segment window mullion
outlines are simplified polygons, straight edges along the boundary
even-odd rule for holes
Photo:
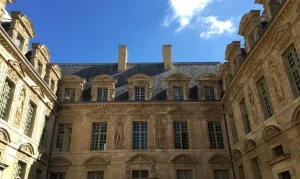
[[[213,123],[214,133],[216,145],[216,149],[219,149],[219,146],[217,136],[216,123]]]

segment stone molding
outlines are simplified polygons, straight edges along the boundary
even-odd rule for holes
[[[20,151],[30,156],[33,156],[34,155],[34,151],[33,147],[30,143],[26,143],[24,144],[23,144],[20,146],[19,151]]]
[[[129,100],[135,100],[135,87],[140,87],[145,88],[145,100],[151,100],[152,94],[152,78],[147,75],[143,74],[136,74],[129,78],[127,78],[128,84],[128,90]]]
[[[6,144],[10,143],[11,141],[10,136],[8,132],[5,128],[0,128],[0,141]]]
[[[206,73],[199,76],[199,77],[195,79],[196,84],[197,82],[198,92],[198,99],[201,100],[205,100],[205,93],[204,88],[205,86],[212,87],[213,87],[214,91],[214,93],[216,100],[218,100],[220,99],[220,95],[221,89],[219,85],[219,79],[217,75],[215,74],[210,73]]]
[[[172,100],[173,98],[173,87],[182,87],[183,89],[183,94],[184,100],[188,100],[190,91],[189,86],[189,82],[191,79],[192,78],[188,78],[186,75],[179,73],[175,73],[177,74],[173,74],[167,77],[165,80],[167,86],[166,90],[167,96],[167,100]]]
[[[80,102],[82,97],[83,89],[83,85],[85,84],[86,80],[76,75],[66,75],[68,76],[64,76],[60,81],[60,83],[58,89],[58,97],[60,101],[60,102],[64,102],[65,94],[65,89],[68,88],[74,88],[75,90],[75,101],[73,102]]]
[[[62,157],[58,156],[60,157],[55,157],[51,159],[49,165],[52,166],[68,166],[72,165],[72,162],[68,159],[64,157]]]
[[[195,164],[197,161],[196,162],[195,157],[193,157],[187,154],[180,154],[176,156],[171,160],[171,163],[176,164]]]
[[[83,165],[108,165],[110,162],[106,159],[100,156],[93,156],[87,159],[83,162]]]
[[[272,125],[265,127],[265,128],[263,132],[262,139],[267,140],[268,140],[280,134],[281,131],[280,128],[274,125]]]
[[[210,158],[208,161],[212,163],[226,163],[231,162],[231,160],[229,156],[222,154],[216,154],[211,157]]]
[[[90,79],[92,88],[91,89],[91,93],[92,99],[90,100],[95,101],[97,101],[97,89],[100,88],[106,88],[108,89],[107,93],[107,100],[110,101],[114,99],[115,89],[115,84],[117,83],[117,79],[114,78],[108,75],[104,74],[96,76],[94,78]]]

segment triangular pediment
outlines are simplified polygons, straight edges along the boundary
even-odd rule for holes
[[[92,115],[105,114],[112,114],[112,112],[106,109],[100,108],[95,110],[94,110],[88,113],[88,115]]]
[[[192,156],[185,154],[180,154],[182,155],[178,155],[174,157],[171,161],[172,163],[179,164],[190,164],[188,163],[192,164],[197,162],[195,160]]]
[[[82,164],[87,165],[108,165],[110,162],[106,159],[99,156],[94,156],[89,158]]]
[[[138,108],[133,110],[128,113],[133,114],[150,114],[153,113],[149,111],[144,108],[140,107]]]
[[[19,74],[20,75],[23,77],[25,77],[26,76],[24,71],[21,67],[19,62],[12,60],[8,60],[9,65],[15,69],[15,72],[16,70]]]
[[[169,111],[168,113],[171,114],[191,114],[192,112],[191,111],[181,107],[178,107],[174,109]]]

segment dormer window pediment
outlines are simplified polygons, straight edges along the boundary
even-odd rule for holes
[[[58,95],[60,102],[80,102],[82,97],[83,89],[83,85],[85,84],[86,80],[75,75],[67,75],[62,78],[60,82],[59,87]]]
[[[188,78],[186,75],[177,73],[179,74],[175,74],[171,75],[165,79],[167,86],[166,92],[167,94],[167,99],[170,100],[188,100],[189,98],[190,91],[189,87],[189,83],[191,79],[192,78]]]
[[[96,76],[94,78],[90,79],[92,87],[91,91],[92,101],[110,101],[114,99],[115,91],[115,85],[117,82],[117,80],[111,76],[104,74]]]
[[[137,101],[146,100],[151,100],[152,94],[152,78],[147,75],[143,74],[137,74],[127,79],[128,83],[128,88],[129,100],[139,100]]]
[[[201,100],[209,100],[207,101],[219,100],[220,98],[221,89],[219,85],[219,80],[217,75],[215,74],[210,73],[206,73],[195,79],[198,89],[198,99]]]

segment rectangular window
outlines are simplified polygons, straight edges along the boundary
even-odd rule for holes
[[[88,172],[88,179],[104,179],[104,172],[102,171],[92,171]]]
[[[240,165],[238,168],[239,179],[245,179],[245,177],[243,165]]]
[[[19,34],[15,40],[14,42],[17,48],[21,50],[23,46],[24,40],[24,38]]]
[[[293,46],[289,48],[285,54],[286,61],[285,65],[286,63],[287,68],[286,68],[288,72],[289,79],[293,87],[295,96],[297,96],[297,98],[300,94],[300,58],[298,54],[297,49]]]
[[[264,112],[265,118],[267,119],[271,117],[272,117],[273,113],[270,99],[269,95],[269,91],[265,80],[263,76],[257,83],[259,91],[261,103],[262,103],[262,107]]]
[[[50,175],[50,179],[65,179],[66,175],[66,173],[62,172],[58,172],[60,173],[51,173]]]
[[[133,133],[132,148],[135,149],[139,149],[144,150],[142,149],[147,149],[147,122],[133,122]]]
[[[41,75],[43,71],[43,65],[42,64],[38,62],[36,67],[36,71],[39,72],[37,73]]]
[[[92,137],[91,146],[91,150],[106,150],[106,146],[107,128],[107,123],[93,123],[92,130]]]
[[[258,160],[257,158],[253,158],[252,160],[251,158],[251,162],[254,176],[256,176],[253,178],[258,179],[262,179],[261,173],[259,165]]]
[[[207,100],[215,100],[214,87],[209,87],[205,86],[204,88],[205,98]]]
[[[208,128],[210,144],[210,148],[213,149],[223,149],[225,148],[224,143],[222,130],[221,126],[221,122],[215,121],[211,122],[208,122]]]
[[[187,126],[187,122],[185,121],[183,122],[175,121],[173,125],[174,129],[174,141],[175,149],[189,149],[188,132]]]
[[[246,103],[245,105],[245,100],[243,99],[240,103],[240,107],[242,118],[243,123],[244,127],[244,130],[246,135],[250,133],[251,131],[251,126],[249,121],[249,117],[247,112]]]
[[[148,179],[148,170],[132,170],[132,179]]]
[[[229,170],[227,169],[217,169],[215,170],[214,171],[214,175],[215,177],[213,178],[218,179],[229,179]]]
[[[25,179],[26,167],[26,163],[24,163],[20,161],[19,161],[17,165],[16,178],[17,179]]]
[[[106,88],[98,88],[97,91],[97,101],[107,101],[108,93],[108,89]]]
[[[238,136],[236,127],[234,119],[233,114],[232,114],[229,116],[231,125],[231,130],[232,136],[233,144],[236,144],[238,141]]]
[[[184,100],[183,92],[183,88],[181,87],[173,87],[173,100]]]
[[[273,153],[275,157],[278,157],[284,155],[284,151],[282,145],[280,145],[274,148],[273,149]]]
[[[279,179],[291,179],[291,175],[290,175],[289,171],[286,171],[278,174]]]
[[[64,152],[69,151],[71,139],[72,129],[72,124],[58,124],[58,132],[56,142],[55,148],[56,146],[57,151]]]
[[[31,102],[30,101],[29,106],[27,113],[27,117],[25,123],[24,134],[28,136],[31,136],[33,127],[34,125],[34,121],[36,109],[36,105]]]
[[[75,100],[75,88],[65,88],[65,100],[63,101],[68,102],[74,102]]]
[[[175,178],[180,179],[192,179],[192,170],[176,170],[176,175],[177,177]]]
[[[3,87],[1,91],[0,89],[0,118],[4,120],[8,120],[9,108],[11,104],[13,96],[14,90],[14,84],[7,79],[6,79]]]
[[[35,178],[38,179],[42,179],[42,170],[40,169],[36,169],[36,174]]]
[[[145,100],[145,88],[137,87],[135,89],[135,100],[139,101],[144,100]]]

